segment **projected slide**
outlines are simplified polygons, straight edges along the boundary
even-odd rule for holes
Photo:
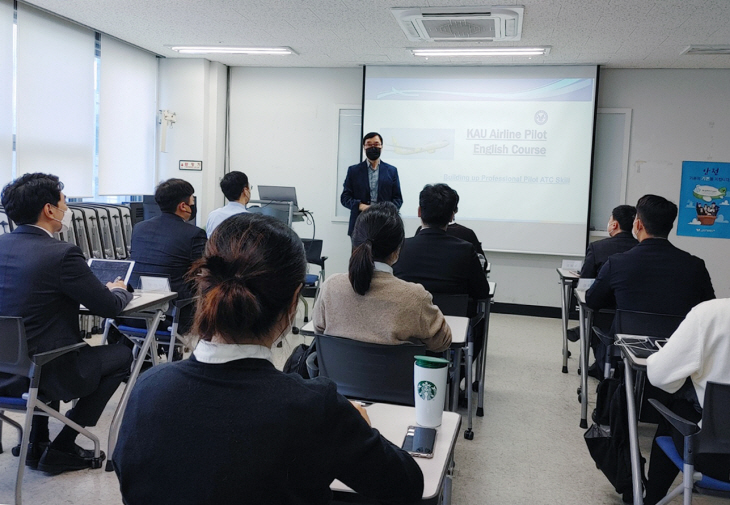
[[[584,253],[590,181],[590,170],[595,104],[595,67],[435,67],[367,67],[364,97],[364,131],[380,131],[384,141],[382,159],[398,167],[404,199],[402,214],[406,217],[417,216],[417,195],[426,183],[445,182],[457,190],[460,196],[458,220],[475,220],[485,233],[503,236],[493,243],[485,237],[482,242],[490,249],[557,254],[580,254]]]

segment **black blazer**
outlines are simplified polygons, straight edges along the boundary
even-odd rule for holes
[[[595,279],[601,268],[611,255],[628,251],[638,244],[638,241],[633,237],[631,233],[622,231],[612,237],[591,243],[587,248],[584,262],[580,274],[581,278]]]
[[[450,235],[438,228],[423,228],[414,237],[406,239],[398,260],[393,266],[395,276],[409,282],[421,283],[430,293],[468,294],[472,301],[469,308],[469,317],[474,316],[476,312],[474,300],[487,298],[489,294],[489,286],[487,280],[472,244]]]
[[[132,298],[131,294],[122,289],[109,290],[91,272],[81,251],[77,246],[52,238],[42,229],[28,225],[21,225],[11,233],[0,236],[0,316],[19,316],[23,318],[30,355],[40,353],[81,342],[79,327],[79,304],[83,304],[94,314],[103,317],[116,317]],[[49,398],[67,400],[87,395],[96,389],[100,378],[101,361],[77,360],[77,353],[70,353],[43,367],[41,389]],[[16,386],[27,390],[28,382],[6,376],[0,382],[0,388],[14,395]]]
[[[350,166],[343,186],[343,191],[341,195],[341,202],[343,206],[351,210],[348,232],[351,237],[355,222],[360,213],[359,207],[360,203],[370,204],[370,187],[368,175],[369,164],[367,160],[356,165]],[[394,166],[381,161],[379,166],[378,189],[378,202],[390,201],[400,209],[403,202],[397,170]]]
[[[703,260],[677,248],[666,239],[652,238],[643,241],[629,251],[611,256],[601,269],[594,283],[586,294],[586,304],[594,310],[611,307],[627,310],[684,316],[697,304],[715,297],[709,274]]]
[[[145,274],[165,275],[169,277],[172,290],[178,293],[178,299],[192,298],[192,286],[185,282],[184,277],[194,261],[202,256],[207,239],[206,231],[188,223],[178,216],[170,213],[163,213],[153,218],[139,223],[133,228],[131,247],[131,259],[135,260],[134,275]]]
[[[481,243],[473,230],[469,228],[454,222],[447,226],[446,233],[460,239],[471,243],[476,253],[480,254],[486,258],[485,254],[482,248]],[[422,228],[420,225],[415,232],[418,233]]]

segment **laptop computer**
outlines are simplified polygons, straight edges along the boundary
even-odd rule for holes
[[[117,260],[92,258],[88,260],[89,267],[96,277],[104,284],[110,282],[114,282],[118,279],[122,279],[126,285],[128,283],[134,267],[135,261],[127,260]]]
[[[258,187],[259,199],[263,201],[270,200],[280,202],[293,202],[294,211],[298,211],[298,205],[295,187],[277,186],[265,186],[259,185]],[[274,206],[288,212],[288,205],[285,203],[273,203],[269,206]]]

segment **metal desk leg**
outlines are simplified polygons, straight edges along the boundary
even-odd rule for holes
[[[485,318],[484,339],[481,354],[479,357],[478,376],[479,383],[478,398],[478,403],[476,415],[479,417],[483,417],[484,413],[484,395],[485,385],[486,369],[485,371],[489,326],[491,310],[491,299],[487,300],[484,312]]]
[[[623,357],[624,364],[625,382],[628,417],[628,421],[630,448],[633,490],[633,505],[643,505],[642,486],[639,445],[638,438],[638,425],[632,371],[629,360],[630,359]]]
[[[465,439],[472,440],[474,436],[472,429],[472,418],[473,414],[472,405],[473,398],[472,383],[472,371],[474,348],[473,340],[470,340],[467,345],[467,357],[465,365],[466,371],[466,379],[465,394],[467,399],[468,419],[468,426],[464,433]]]
[[[572,287],[572,282],[568,282],[564,279],[561,279],[562,296],[561,297],[563,341],[563,350],[562,373],[568,373],[567,361],[568,359],[568,341],[567,336],[568,320],[569,314],[568,314],[570,299],[570,290]]]
[[[584,429],[588,427],[587,422],[588,400],[588,373],[589,349],[588,340],[589,342],[591,328],[590,319],[591,312],[585,308],[582,304],[579,305],[580,315],[580,334],[581,356],[580,366],[581,376],[580,398],[581,402],[581,416],[580,427]]]
[[[146,318],[147,324],[147,334],[140,350],[138,357],[134,363],[131,373],[116,409],[110,425],[110,430],[108,444],[108,458],[105,471],[113,471],[111,461],[114,449],[116,444],[121,423],[128,401],[150,347],[155,340],[155,331],[163,315],[163,311],[158,309],[153,316]]]
[[[460,391],[460,367],[462,355],[463,348],[459,347],[454,349],[453,374],[453,379],[451,401],[451,411],[456,412],[458,408],[459,395]]]

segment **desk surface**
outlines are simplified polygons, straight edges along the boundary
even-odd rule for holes
[[[579,279],[580,277],[579,272],[575,270],[562,268],[557,268],[557,271],[561,278],[562,279]]]
[[[165,303],[166,303],[178,297],[176,292],[144,292],[137,289],[134,294],[134,298],[129,302],[120,315],[121,316],[127,316],[131,314],[141,312]],[[80,305],[79,311],[83,314],[90,314],[90,312],[84,305]]]
[[[587,290],[582,290],[576,289],[575,292],[577,298],[579,302],[580,303],[585,305],[586,301],[585,298]]]
[[[452,344],[462,345],[465,343],[469,327],[469,318],[460,316],[450,316],[444,316],[452,332]],[[313,321],[310,321],[300,329],[300,334],[307,336],[313,336],[315,333]]]
[[[645,370],[647,365],[647,359],[638,357],[631,351],[631,349],[623,345],[620,345],[621,352],[629,360],[631,367],[637,370]],[[623,334],[616,334],[616,339],[621,338],[642,337],[638,335]]]
[[[423,500],[432,499],[441,493],[442,484],[461,423],[461,417],[459,413],[445,411],[443,416],[442,426],[438,426],[433,458],[414,458],[423,472],[424,480]],[[415,408],[411,407],[385,404],[373,404],[365,408],[372,424],[387,440],[400,447],[405,437],[408,426],[415,425]],[[331,485],[332,491],[352,492],[352,490],[336,479]]]

